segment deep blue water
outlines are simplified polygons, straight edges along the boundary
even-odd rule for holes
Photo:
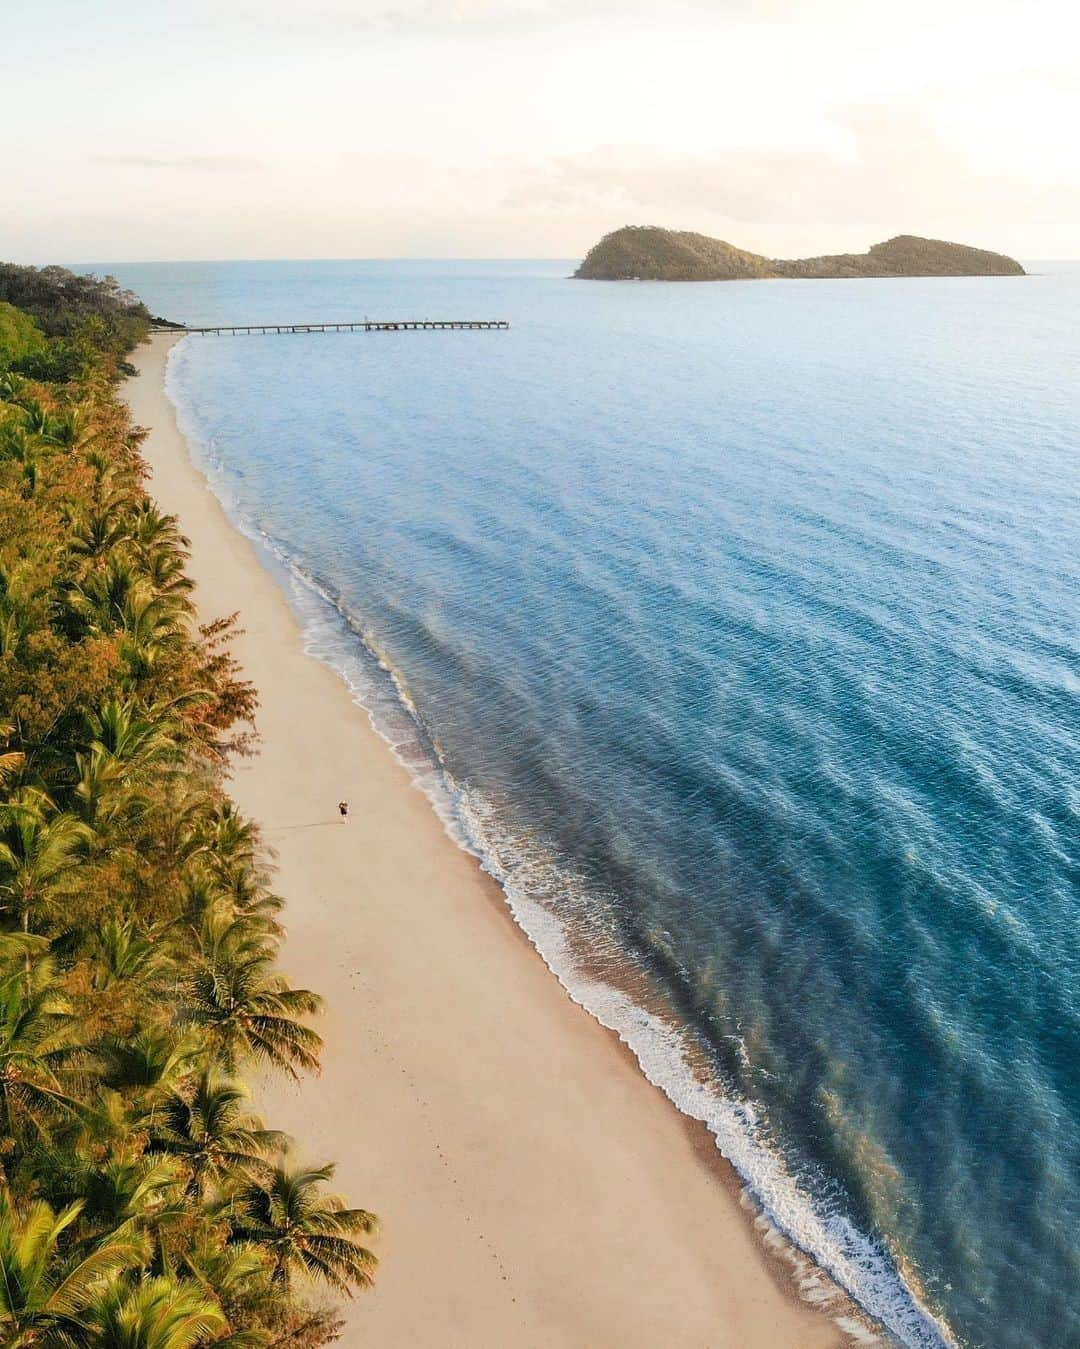
[[[569,282],[570,264],[267,263],[113,267],[158,310],[191,322],[459,316],[509,318],[511,332],[190,338],[174,353],[170,387],[229,507],[287,560],[313,649],[342,669],[428,790],[451,830],[502,879],[518,917],[575,995],[633,1043],[649,1076],[710,1125],[775,1222],[829,1266],[906,1343],[1053,1349],[1079,1345],[1080,1097],[1078,1078],[1080,747],[1080,270],[1057,263],[1026,279],[776,282],[678,286]]]

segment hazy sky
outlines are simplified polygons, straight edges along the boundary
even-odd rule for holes
[[[1074,2],[775,0],[504,0],[0,0],[0,256],[23,261],[257,257],[578,256],[601,234],[626,222],[697,229],[777,257],[858,248],[900,231],[952,238],[1030,258],[1080,256],[1080,22]]]

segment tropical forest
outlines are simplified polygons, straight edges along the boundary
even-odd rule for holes
[[[318,1071],[320,1038],[310,1023],[321,1002],[315,992],[291,986],[276,964],[282,931],[267,849],[224,790],[230,758],[253,752],[257,696],[229,652],[234,619],[200,626],[192,601],[185,538],[147,493],[141,438],[116,390],[152,315],[115,283],[52,268],[0,266],[0,1345],[147,1349],[310,1347],[339,1338],[338,1301],[372,1283],[374,1216],[334,1195],[331,1167],[258,1117],[244,1082],[271,1072],[295,1076]]]

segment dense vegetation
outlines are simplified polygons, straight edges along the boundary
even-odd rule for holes
[[[943,241],[902,235],[872,246],[866,253],[834,255],[794,260],[769,259],[697,233],[659,228],[626,226],[609,234],[590,250],[574,275],[582,279],[621,280],[627,279],[693,281],[786,277],[801,278],[1010,275],[1024,275],[1024,269],[1017,261],[1000,254]]]
[[[607,235],[591,249],[575,273],[578,278],[607,280],[638,279],[679,281],[684,280],[743,279],[770,275],[768,259],[741,250],[726,242],[696,233],[643,226],[627,226]]]
[[[847,277],[988,276],[1025,275],[1024,268],[1012,258],[993,252],[959,244],[907,235],[901,235],[871,246],[865,254],[843,254],[796,260],[771,260],[770,265],[777,276],[813,278]]]
[[[87,377],[97,366],[102,355],[110,357],[130,374],[122,359],[142,338],[149,325],[176,327],[166,319],[152,317],[145,305],[112,277],[101,278],[77,273],[56,265],[40,268],[0,262],[0,370],[12,369],[38,379],[53,382]],[[31,321],[41,345],[35,339],[7,354],[5,365],[4,316],[14,310],[19,311],[22,322]]]
[[[375,1261],[362,1242],[375,1220],[326,1192],[333,1168],[299,1164],[288,1140],[251,1113],[238,1074],[255,1065],[294,1075],[317,1068],[320,1039],[307,1023],[319,997],[289,985],[275,964],[281,931],[259,832],[231,803],[222,786],[226,757],[250,747],[256,696],[228,653],[230,622],[196,626],[185,571],[186,541],[145,492],[140,437],[114,391],[125,353],[144,333],[148,316],[107,283],[92,297],[45,268],[53,289],[17,289],[8,268],[5,284],[34,314],[0,303],[0,1345],[109,1346],[139,1349],[324,1345],[342,1324],[332,1309],[307,1302],[319,1286],[345,1294],[370,1283]]]

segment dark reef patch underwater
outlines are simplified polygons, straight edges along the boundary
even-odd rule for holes
[[[188,339],[173,357],[172,390],[230,508],[319,588],[295,587],[316,650],[347,672],[456,831],[503,878],[521,919],[576,993],[632,1039],[651,1076],[709,1120],[767,1208],[912,1346],[955,1341],[988,1349],[1058,1349],[1079,1344],[1080,1108],[1077,1085],[1080,695],[1079,271],[1061,263],[1018,278],[612,287],[569,283],[560,264],[194,264],[113,268],[158,311],[191,321],[501,314],[514,321],[511,332]],[[625,991],[649,986],[650,1006],[635,1009]]]

